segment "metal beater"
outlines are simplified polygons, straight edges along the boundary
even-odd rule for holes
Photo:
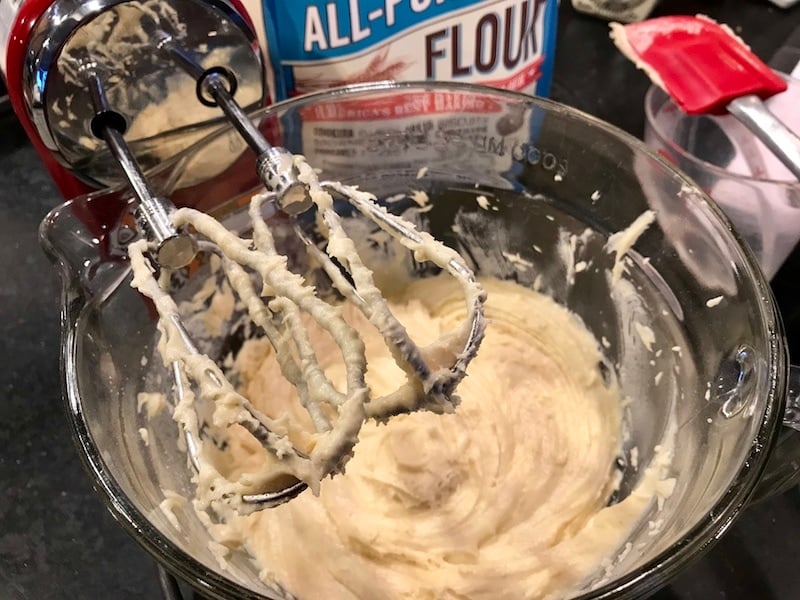
[[[86,179],[106,184],[117,181],[120,170],[135,196],[137,221],[146,239],[129,247],[136,287],[155,302],[174,373],[177,407],[211,402],[218,425],[240,424],[283,463],[274,480],[264,479],[247,487],[217,476],[211,486],[213,507],[223,503],[245,511],[278,505],[344,467],[365,417],[380,419],[423,408],[439,412],[451,411],[456,400],[453,393],[477,351],[484,333],[483,290],[458,254],[380,206],[373,195],[337,182],[320,182],[313,168],[302,159],[269,144],[235,96],[256,105],[264,92],[261,57],[248,26],[228,3],[176,0],[168,6],[148,0],[139,2],[110,2],[91,20],[77,14],[72,32],[55,51],[49,43],[31,55],[31,109],[53,144],[54,154]],[[256,154],[256,171],[268,192],[253,199],[249,211],[253,233],[252,241],[240,238],[207,215],[190,209],[178,209],[152,188],[135,153],[125,139],[127,129],[160,92],[126,84],[132,77],[175,82],[179,90],[192,90],[191,106],[200,107],[199,116],[179,126],[205,131],[217,121],[209,109],[220,109]],[[283,376],[292,383],[317,432],[317,442],[308,454],[296,449],[280,431],[278,423],[257,411],[230,383],[221,369],[198,350],[184,325],[176,303],[150,272],[181,269],[200,252],[217,254],[233,291],[274,347]],[[431,367],[430,349],[419,348],[393,315],[333,209],[334,198],[345,200],[421,259],[432,261],[459,281],[467,297],[467,318],[447,347],[453,358],[449,365]],[[326,246],[320,248],[294,227],[339,292],[375,325],[408,377],[408,383],[387,396],[370,399],[364,380],[366,365],[363,343],[334,307],[316,296],[313,290],[287,268],[262,217],[261,204],[272,202],[292,216],[315,208]],[[331,335],[341,349],[347,372],[346,391],[337,391],[321,370],[300,317],[305,313]],[[198,472],[203,471],[201,423],[195,412],[185,411],[182,421],[190,462]],[[114,26],[127,24],[120,53],[114,53]],[[213,24],[214,35],[204,35],[195,23]],[[54,105],[61,114],[69,107],[70,119],[54,120]],[[131,43],[131,22],[143,43]],[[190,107],[186,92],[179,104]],[[71,97],[65,108],[57,102]],[[88,95],[88,103],[74,101]]]

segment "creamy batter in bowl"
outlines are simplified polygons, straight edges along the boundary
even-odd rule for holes
[[[740,246],[717,209],[698,190],[628,136],[586,116],[550,102],[473,87],[388,84],[298,99],[262,112],[264,130],[283,129],[283,144],[322,167],[327,177],[360,184],[463,253],[480,274],[542,291],[577,316],[598,343],[598,372],[616,381],[624,400],[619,455],[608,468],[618,472],[619,484],[605,501],[619,507],[638,493],[649,468],[663,469],[660,486],[629,534],[572,595],[590,597],[638,597],[656,588],[710,544],[744,506],[762,474],[782,419],[787,367],[780,323],[765,283],[748,252]],[[42,226],[45,245],[62,265],[66,284],[64,356],[68,405],[82,454],[113,512],[166,567],[213,597],[279,596],[282,591],[259,580],[259,570],[243,552],[225,555],[226,569],[220,568],[220,551],[205,525],[179,497],[194,493],[184,456],[174,451],[178,434],[170,418],[158,415],[158,398],[137,408],[138,393],[163,387],[165,374],[152,355],[156,337],[152,314],[127,284],[124,193],[81,199],[54,211]],[[355,218],[348,223],[388,285],[434,275],[402,256]],[[174,196],[211,209],[235,229],[240,222],[235,204],[217,200],[236,197],[253,183],[239,177],[233,183],[223,174],[218,180]],[[276,216],[272,222],[288,255],[304,270],[302,247]],[[351,155],[338,160],[324,134],[349,127],[361,145],[337,144]],[[87,225],[87,215],[103,224],[111,233],[96,236]],[[392,106],[403,119],[379,118],[386,106]],[[320,117],[351,115],[335,128]],[[222,332],[226,344],[238,343],[240,332]],[[298,533],[295,543],[301,558],[308,538]],[[500,577],[494,582],[497,598],[507,592]],[[309,557],[306,570],[311,578],[317,565]],[[184,288],[187,299],[194,293],[191,279]],[[224,343],[207,351],[225,355]],[[167,164],[163,181],[172,182]]]

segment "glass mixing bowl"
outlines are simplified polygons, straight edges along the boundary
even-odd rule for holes
[[[356,183],[460,251],[479,275],[508,279],[540,289],[578,315],[604,347],[606,366],[615,372],[625,396],[632,399],[624,416],[630,433],[618,462],[622,482],[611,503],[629,494],[661,444],[675,449],[669,470],[676,487],[660,508],[654,504],[617,555],[577,594],[582,598],[641,597],[657,589],[714,543],[756,493],[775,491],[794,480],[796,460],[768,463],[793,411],[786,411],[789,370],[781,323],[765,279],[719,209],[694,184],[630,136],[594,118],[552,102],[488,88],[451,84],[380,83],[319,93],[277,104],[251,115],[268,137],[323,169],[324,178]],[[126,190],[108,190],[58,206],[42,223],[41,234],[46,251],[60,267],[63,283],[63,368],[68,412],[82,458],[112,513],[162,565],[209,597],[281,597],[282,591],[259,581],[258,571],[244,554],[233,553],[224,572],[209,548],[210,535],[188,506],[175,508],[178,530],[159,508],[166,489],[191,497],[192,487],[185,455],[177,451],[178,430],[167,414],[148,419],[137,407],[137,392],[169,387],[169,375],[153,353],[157,337],[153,311],[131,287],[125,247],[137,235]],[[152,184],[178,202],[210,210],[234,230],[246,227],[241,208],[257,184],[251,154],[219,149],[226,129],[152,172]],[[608,274],[615,257],[604,246],[610,234],[627,228],[647,209],[657,217],[629,251],[622,282],[612,286]],[[269,217],[281,245],[300,271],[307,268],[301,246],[282,215]],[[389,276],[394,281],[433,274],[406,256]],[[344,208],[342,212],[355,236],[368,236],[372,228]],[[382,261],[397,248],[375,243],[365,259]],[[430,203],[422,208],[407,196],[413,190],[425,191]],[[780,450],[790,458],[796,456],[796,439],[791,435]],[[641,339],[641,325],[655,333],[651,348]],[[219,174],[199,185],[196,176],[204,170]],[[137,430],[149,427],[149,445],[144,444]],[[192,278],[176,295],[191,294]]]

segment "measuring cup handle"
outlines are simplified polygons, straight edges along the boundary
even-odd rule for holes
[[[800,366],[791,365],[789,373],[788,389],[783,421],[784,429],[780,434],[777,444],[769,460],[764,474],[755,491],[751,502],[754,503],[784,492],[796,485],[800,484]]]
[[[757,96],[749,95],[735,99],[727,106],[728,112],[745,125],[776,155],[793,174],[800,179],[800,138],[775,116],[767,108]]]

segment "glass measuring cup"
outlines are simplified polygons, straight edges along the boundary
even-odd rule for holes
[[[645,142],[684,172],[718,203],[754,252],[762,269],[769,278],[773,276],[800,239],[800,183],[761,142],[734,117],[689,116],[682,112],[664,91],[652,85],[645,96]],[[800,118],[795,108],[800,96],[800,81],[786,76],[789,87],[787,91],[768,100],[768,108],[794,131],[800,131]]]
[[[662,509],[653,505],[607,569],[584,582],[574,595],[587,598],[639,597],[656,589],[710,546],[745,506],[763,480],[774,491],[795,477],[791,461],[767,467],[784,419],[788,382],[787,356],[780,321],[766,283],[749,250],[740,245],[719,209],[695,186],[633,138],[591,117],[551,102],[477,86],[384,83],[325,92],[275,105],[252,115],[271,140],[305,155],[327,175],[379,193],[391,209],[402,212],[467,256],[479,273],[538,287],[577,314],[604,345],[607,368],[615,370],[625,396],[633,398],[627,417],[630,434],[620,460],[622,483],[616,501],[631,492],[659,445],[670,442],[676,450],[669,470],[677,483]],[[192,488],[184,455],[175,450],[176,429],[168,416],[149,420],[137,410],[136,394],[168,374],[151,355],[157,338],[152,312],[130,288],[124,246],[135,236],[127,193],[114,190],[75,200],[54,210],[42,224],[43,245],[60,267],[64,283],[63,352],[67,410],[83,457],[111,511],[164,566],[211,597],[280,597],[281,590],[258,579],[258,570],[244,554],[234,553],[223,571],[209,546],[210,535],[188,506],[174,509],[180,530],[158,509],[166,489],[190,496]],[[152,177],[177,202],[213,210],[232,229],[242,228],[241,207],[257,182],[250,157],[244,154],[218,176],[202,184],[181,188],[179,178],[188,161],[207,159],[208,140],[166,164]],[[623,304],[605,274],[615,259],[603,248],[608,235],[628,227],[644,210],[655,210],[656,221],[637,242],[629,267],[630,302]],[[558,256],[562,235],[580,235],[590,229],[579,256],[595,266],[578,272]],[[284,250],[301,269],[306,269],[301,245],[278,214],[270,220]],[[635,321],[652,328],[656,340],[649,351],[635,334]],[[401,262],[392,279],[427,276],[411,262]],[[410,190],[425,190],[432,208],[423,211],[407,196]],[[150,446],[143,445],[137,430],[150,427]],[[657,537],[649,534],[654,521],[660,521]],[[392,250],[375,248],[375,260]],[[489,211],[480,206],[479,195],[490,203]],[[792,439],[781,450],[792,453]]]

